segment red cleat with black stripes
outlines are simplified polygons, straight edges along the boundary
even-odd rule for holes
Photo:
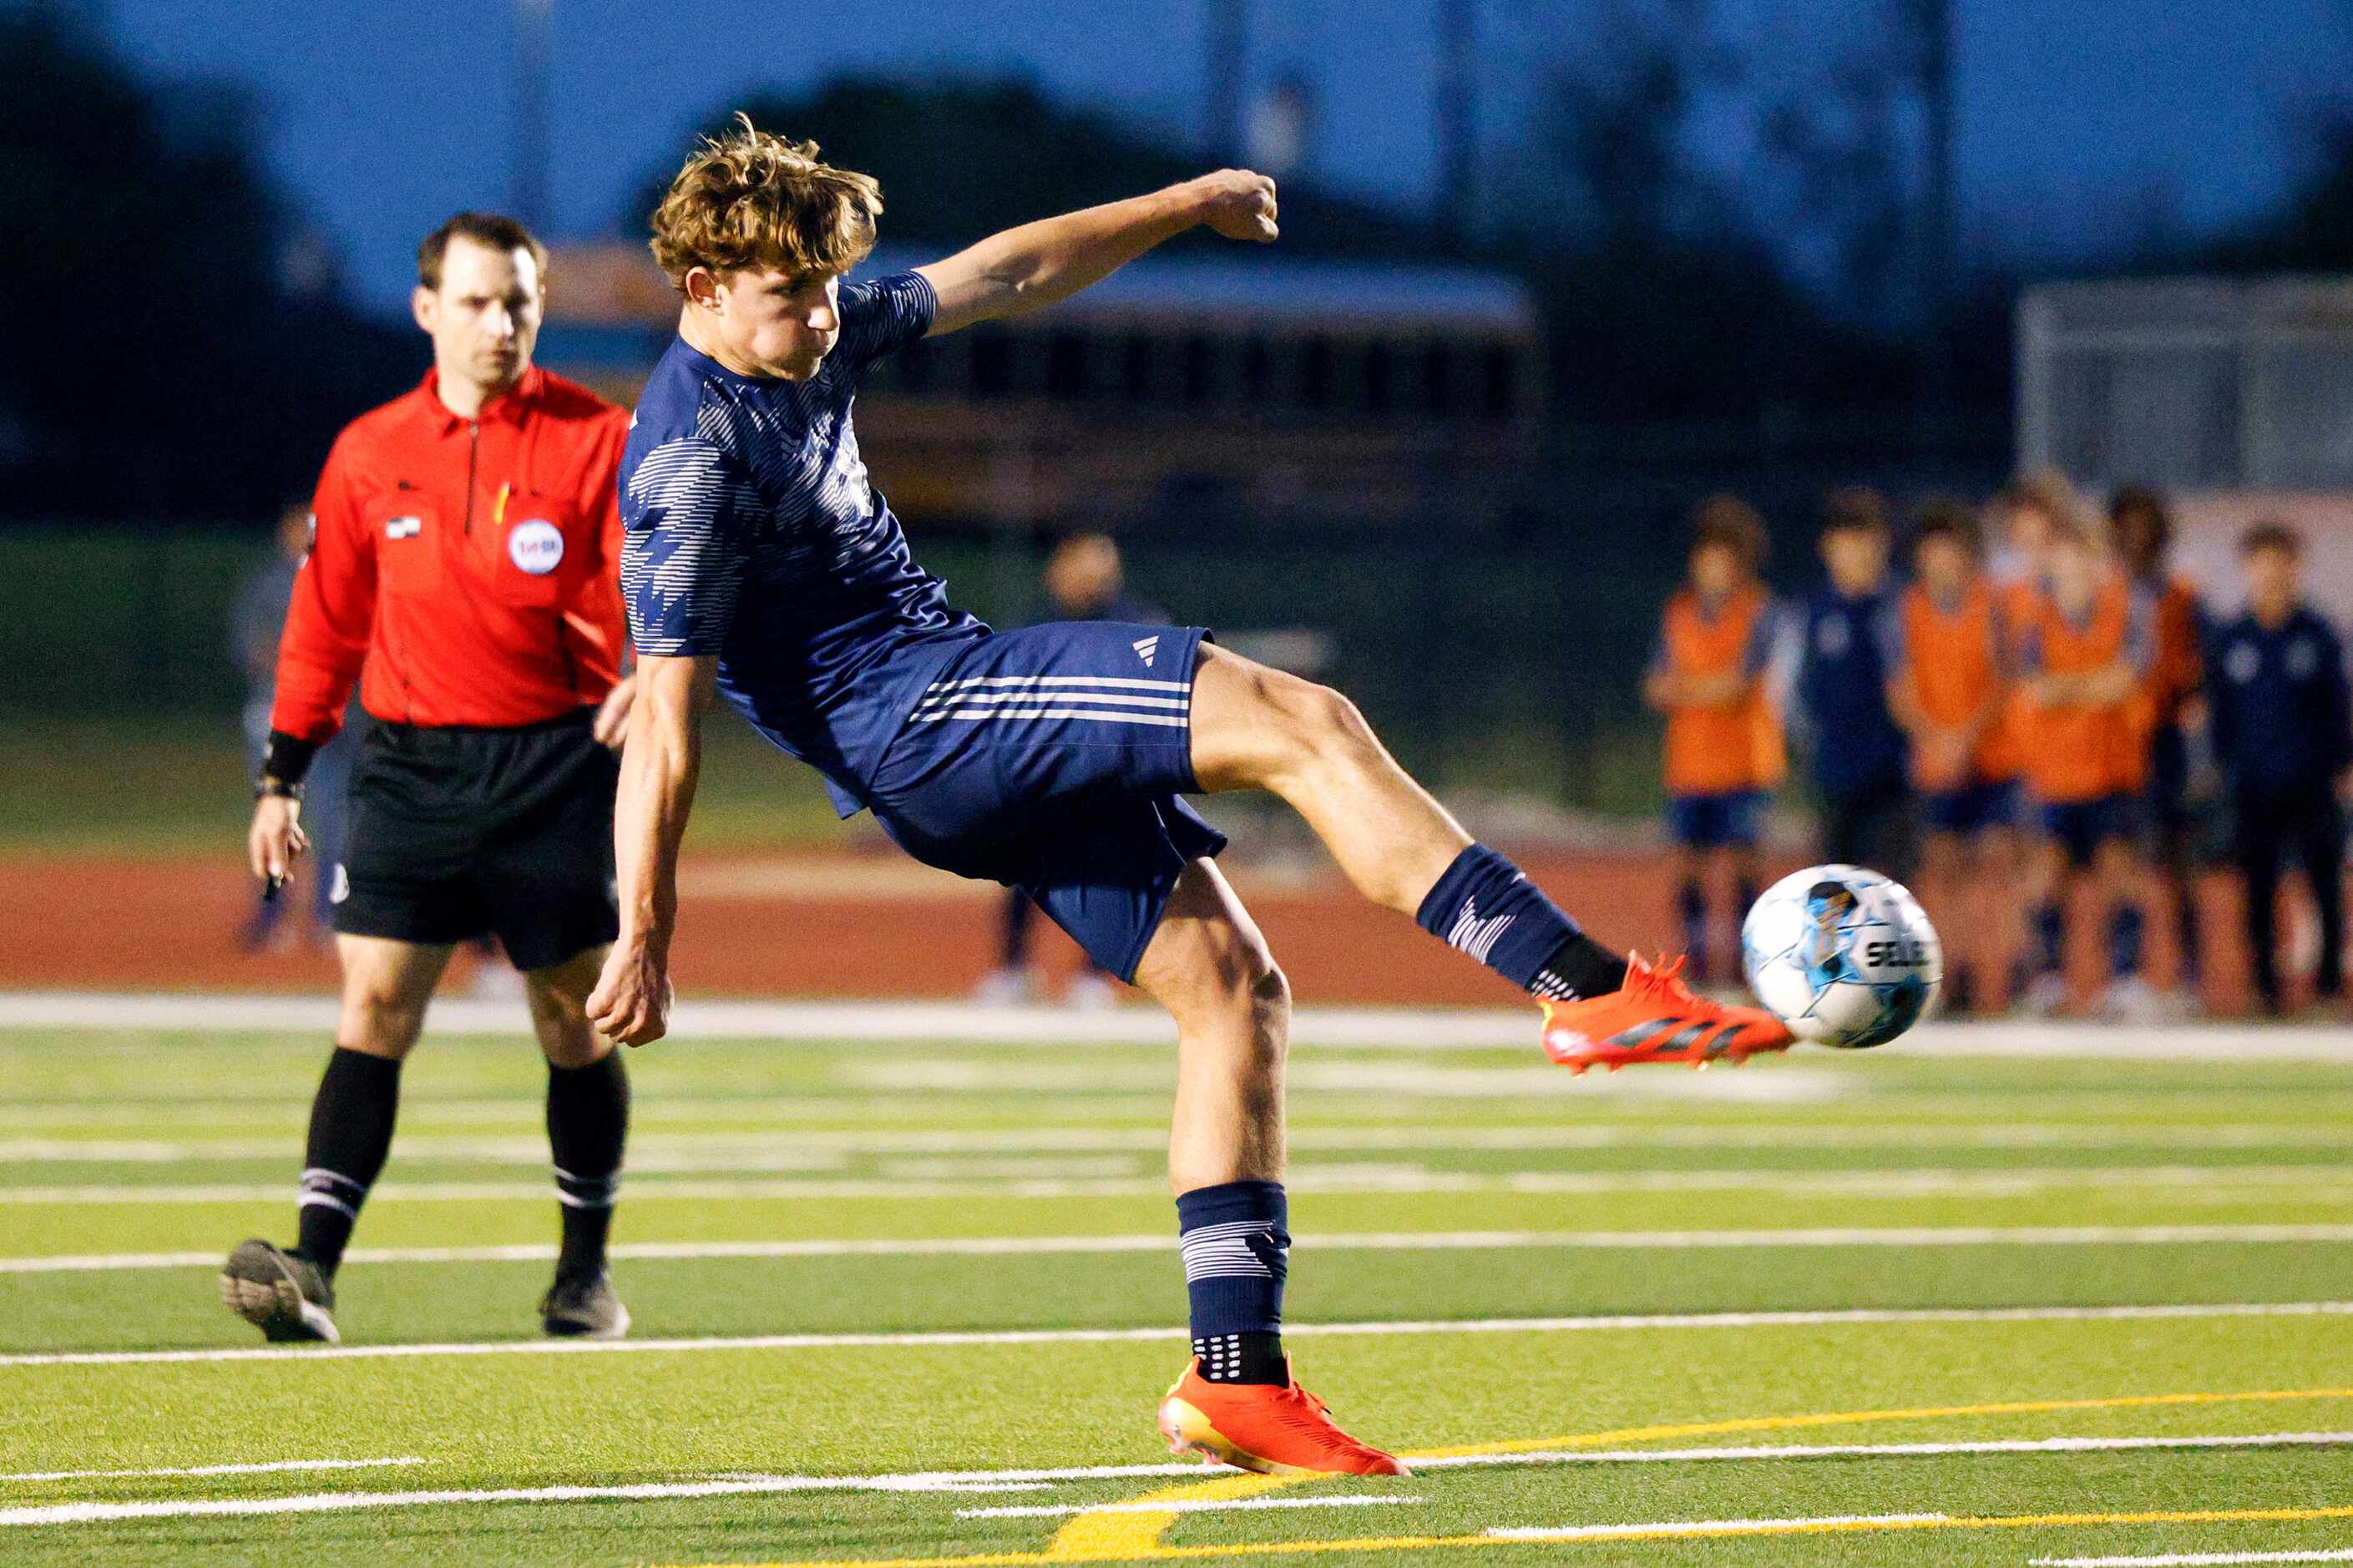
[[[1624,984],[1614,993],[1567,1002],[1545,1002],[1542,1044],[1548,1058],[1579,1074],[1597,1065],[1613,1071],[1629,1064],[1668,1063],[1703,1068],[1718,1059],[1738,1064],[1753,1054],[1787,1049],[1794,1037],[1781,1022],[1763,1009],[1726,1005],[1697,994],[1681,978],[1684,958],[1649,965],[1630,953]]]

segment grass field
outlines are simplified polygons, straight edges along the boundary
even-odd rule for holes
[[[636,1055],[637,1119],[616,1273],[638,1325],[625,1345],[549,1350],[532,1335],[554,1229],[533,1054],[521,1039],[438,1039],[410,1062],[399,1142],[342,1279],[343,1349],[267,1352],[213,1298],[216,1258],[246,1234],[282,1235],[322,1041],[311,1036],[0,1028],[0,1560],[47,1563],[678,1563],[885,1560],[1008,1563],[1239,1556],[1375,1563],[1883,1564],[2345,1560],[2353,1537],[2353,1059],[2261,1060],[2263,1046],[2315,1037],[2244,1031],[2242,1059],[1993,1058],[1937,1030],[1867,1058],[1813,1052],[1736,1071],[1570,1079],[1516,1049],[1303,1047],[1294,1057],[1293,1345],[1304,1378],[1359,1436],[1423,1458],[1410,1479],[1282,1484],[1170,1463],[1150,1425],[1155,1398],[1180,1366],[1183,1289],[1156,1155],[1173,1068],[1163,1048],[677,1041]]]

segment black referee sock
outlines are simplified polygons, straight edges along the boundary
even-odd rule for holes
[[[558,1273],[588,1272],[604,1267],[614,1205],[617,1201],[628,1114],[628,1085],[620,1050],[616,1047],[594,1064],[575,1068],[550,1067],[545,1112],[563,1226]]]
[[[300,1202],[298,1250],[332,1279],[367,1194],[382,1168],[391,1145],[397,1109],[401,1062],[339,1047],[332,1054],[314,1100],[309,1129]]]

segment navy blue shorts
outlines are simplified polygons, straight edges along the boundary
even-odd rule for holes
[[[1691,848],[1752,847],[1759,841],[1759,820],[1767,792],[1752,789],[1702,795],[1683,795],[1671,797],[1665,816],[1669,836],[1673,843]]]
[[[1927,794],[1923,802],[1926,823],[1930,832],[1970,836],[1991,829],[2015,827],[2018,817],[2019,788],[2015,781],[1973,783],[1957,790]]]
[[[2086,801],[2045,803],[2042,809],[2044,836],[2063,847],[2071,867],[2088,867],[2099,844],[2111,840],[2136,840],[2142,823],[2139,796],[2132,793],[2119,793]]]
[[[884,830],[912,856],[936,868],[1021,889],[1103,969],[1129,982],[1187,863],[1220,853],[1228,841],[1177,796],[1199,791],[1191,763],[1189,704],[1203,628],[1074,621],[995,633],[972,642],[938,674],[888,750],[869,785],[869,803]]]

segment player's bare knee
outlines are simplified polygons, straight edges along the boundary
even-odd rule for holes
[[[343,1048],[391,1059],[402,1058],[414,1047],[421,1035],[425,1005],[390,990],[364,985],[352,988],[344,997],[335,1042]]]
[[[615,1048],[612,1041],[599,1035],[582,1019],[565,1019],[548,1024],[535,1023],[538,1040],[544,1056],[551,1066],[569,1069],[591,1066]]]
[[[525,996],[536,1037],[547,1061],[557,1068],[575,1068],[594,1064],[613,1048],[612,1042],[596,1033],[585,1016],[586,989],[577,964],[528,972],[525,976]]]
[[[1286,975],[1269,955],[1262,955],[1262,961],[1248,984],[1247,995],[1255,1035],[1273,1040],[1275,1057],[1279,1059],[1286,1047],[1293,996]]]

